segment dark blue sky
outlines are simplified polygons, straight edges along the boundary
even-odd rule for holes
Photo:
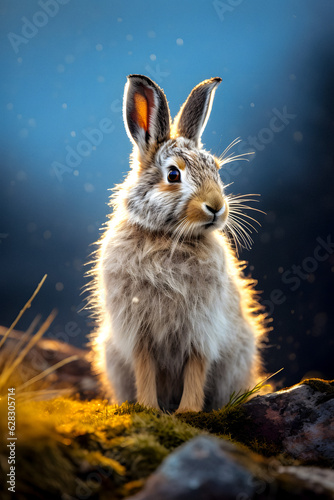
[[[0,141],[1,154],[0,193],[0,276],[1,324],[9,325],[44,274],[48,273],[47,281],[21,325],[25,329],[37,313],[47,314],[54,307],[58,308],[58,316],[48,334],[81,345],[90,329],[87,316],[77,313],[82,301],[81,288],[86,282],[83,276],[85,263],[107,214],[108,189],[125,177],[131,148],[122,123],[121,104],[126,75],[133,73],[145,74],[157,82],[165,91],[174,116],[194,85],[207,78],[219,75],[224,80],[217,91],[211,117],[203,137],[207,149],[219,155],[232,140],[241,136],[244,148],[257,152],[251,162],[238,163],[233,170],[222,171],[222,180],[235,183],[228,190],[235,193],[261,193],[260,208],[269,214],[259,217],[262,227],[255,236],[252,251],[242,251],[241,258],[249,260],[251,273],[258,280],[263,299],[272,314],[274,328],[265,357],[271,372],[284,367],[283,382],[293,383],[312,370],[325,377],[333,377],[333,278],[334,260],[327,242],[327,257],[322,260],[315,257],[319,237],[328,242],[333,234],[333,165],[334,3],[326,0],[284,1],[273,0],[213,1],[195,0],[160,2],[64,0],[19,1],[3,0],[1,6],[1,46],[2,70],[0,104],[2,115]]]

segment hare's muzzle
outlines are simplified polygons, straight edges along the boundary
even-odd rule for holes
[[[213,182],[208,182],[203,186],[202,186],[189,202],[186,213],[188,221],[199,226],[221,228],[227,219],[228,211],[228,207],[227,202],[219,187]]]

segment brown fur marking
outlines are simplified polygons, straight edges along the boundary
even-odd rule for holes
[[[156,379],[156,369],[154,361],[147,349],[143,348],[136,353],[134,366],[137,394],[137,401],[143,405],[159,409],[157,398]]]
[[[196,198],[191,200],[189,203],[186,211],[187,219],[190,223],[196,222],[201,222],[205,223],[210,221],[211,217],[203,211],[202,204],[204,202],[200,201],[196,196]]]
[[[180,170],[185,170],[186,166],[185,160],[181,157],[177,157],[176,160],[177,165]]]
[[[201,411],[204,403],[204,388],[207,369],[205,360],[200,355],[192,354],[185,367],[184,374],[184,384],[183,393],[177,413],[188,411]]]
[[[161,181],[159,184],[159,191],[164,192],[176,193],[177,192],[180,190],[180,184],[178,183],[174,183],[166,184],[165,181]]]
[[[218,186],[212,181],[208,179],[204,184],[198,191],[196,195],[188,204],[186,212],[187,217],[190,222],[209,222],[211,218],[203,211],[202,205],[203,203],[207,205],[217,211],[218,211],[223,207],[224,203],[224,199],[222,194]]]
[[[220,169],[222,165],[219,160],[218,158],[214,157],[215,164],[218,171]]]

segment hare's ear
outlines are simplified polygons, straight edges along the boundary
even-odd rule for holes
[[[192,91],[180,110],[173,123],[173,135],[185,137],[189,139],[194,140],[197,146],[200,146],[200,140],[210,115],[213,100],[216,88],[222,80],[218,76],[204,81],[197,85]]]
[[[170,134],[170,115],[167,101],[165,95],[158,85],[147,77],[140,75],[129,75],[124,93],[123,114],[126,131],[131,141],[138,146],[141,153],[145,154],[150,146],[156,143],[158,144],[169,138]]]

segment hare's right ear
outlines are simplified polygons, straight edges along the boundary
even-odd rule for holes
[[[200,139],[208,120],[210,114],[215,91],[222,80],[218,76],[204,81],[197,85],[192,91],[180,110],[174,121],[172,134],[175,136],[180,136],[185,137],[194,141],[197,147],[201,146]]]
[[[152,145],[161,143],[170,138],[170,113],[165,95],[158,85],[147,77],[140,75],[129,75],[124,93],[123,114],[126,131],[131,141],[138,146],[141,154],[145,154]]]

